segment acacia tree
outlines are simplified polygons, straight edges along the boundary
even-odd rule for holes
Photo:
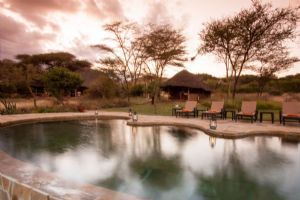
[[[257,61],[254,66],[251,67],[252,70],[258,74],[258,89],[257,93],[260,97],[264,91],[265,88],[268,83],[276,74],[285,70],[286,70],[291,67],[293,63],[298,62],[300,61],[298,58],[294,57],[289,57],[289,54],[286,49],[282,49],[279,51],[273,51],[268,53],[270,54],[264,54],[260,55],[257,57]]]
[[[166,25],[149,25],[149,29],[138,39],[140,40],[142,45],[142,54],[145,58],[147,63],[145,70],[148,74],[154,77],[153,95],[154,94],[152,102],[154,105],[159,95],[160,87],[162,81],[162,77],[164,76],[166,68],[172,66],[179,67],[183,67],[183,62],[186,61],[185,41],[185,37],[183,35],[180,31],[175,29],[168,24]]]
[[[58,66],[64,67],[72,71],[78,71],[81,69],[85,68],[89,68],[91,67],[91,63],[85,60],[78,60],[73,54],[65,52],[50,52],[52,53],[48,53],[29,55],[25,55],[27,56],[26,58],[27,62],[35,66],[48,70]]]
[[[205,29],[200,34],[200,38],[203,42],[199,48],[199,53],[212,53],[218,56],[222,56],[229,64],[228,71],[231,71],[229,79],[233,81],[233,85],[229,84],[229,87],[232,87],[232,98],[235,98],[239,78],[243,70],[257,60],[257,55],[264,53],[262,52],[278,51],[284,47],[285,47],[286,41],[292,39],[296,36],[295,32],[299,18],[299,8],[279,8],[273,9],[271,4],[263,4],[258,0],[252,0],[252,6],[248,9],[241,10],[237,15],[219,20],[217,20],[207,23]]]
[[[110,39],[111,42],[110,45],[102,44],[92,46],[95,47],[106,53],[106,57],[100,59],[99,62],[102,66],[102,71],[103,71],[109,74],[115,74],[114,78],[117,78],[120,82],[123,88],[126,92],[127,97],[129,103],[130,99],[131,88],[136,85],[137,80],[141,76],[142,68],[145,62],[144,62],[141,49],[141,43],[135,39],[138,32],[138,28],[137,25],[132,23],[114,22],[115,23],[105,25],[104,28],[107,31],[112,35]]]

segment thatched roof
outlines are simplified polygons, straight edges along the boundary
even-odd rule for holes
[[[202,81],[200,77],[187,71],[188,70],[182,70],[171,78],[162,84],[163,89],[164,88],[169,87],[181,87],[198,89],[202,89],[209,92],[211,91],[209,87]]]

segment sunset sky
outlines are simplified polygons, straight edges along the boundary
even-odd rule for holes
[[[31,54],[58,51],[64,51],[72,53],[81,59],[87,59],[93,63],[101,55],[95,49],[91,49],[90,45],[101,43],[108,36],[102,29],[103,24],[119,20],[127,20],[138,23],[141,25],[149,23],[169,23],[182,30],[187,39],[186,47],[190,57],[194,56],[199,43],[198,34],[203,27],[203,23],[208,22],[210,20],[232,15],[241,9],[251,5],[251,0],[153,0],[0,0],[0,59],[7,58],[13,58],[16,54],[27,53]],[[214,56],[200,55],[194,62],[189,61],[185,65],[188,70],[195,73],[207,73],[219,77],[225,75],[225,70],[223,64],[218,62]],[[275,7],[300,6],[300,0],[265,0],[262,2],[271,2]],[[300,57],[300,36],[290,46],[292,55]],[[284,75],[300,73],[300,63],[296,63],[289,71],[284,72]],[[171,69],[166,72],[169,77],[179,70],[179,69]],[[300,31],[298,27],[298,35]]]

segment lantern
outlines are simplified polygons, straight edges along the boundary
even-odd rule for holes
[[[209,126],[211,130],[216,130],[217,128],[217,120],[215,115],[212,115],[210,119],[210,121]]]
[[[138,121],[138,117],[137,112],[134,112],[132,116],[132,120],[135,122]]]
[[[132,109],[130,107],[128,113],[129,117],[133,116],[132,115]]]

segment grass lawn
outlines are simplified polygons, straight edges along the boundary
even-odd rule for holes
[[[133,112],[134,111],[135,111],[139,114],[148,115],[154,115],[171,116],[172,114],[172,108],[177,104],[183,107],[185,102],[173,101],[169,101],[161,102],[157,103],[156,108],[150,103],[142,103],[138,104],[135,100],[135,103],[129,107],[113,108],[108,108],[103,110],[109,111],[124,112],[128,112],[129,108],[131,108]],[[279,108],[275,107],[274,109],[274,103],[270,102],[258,102],[258,110],[263,110],[274,111],[274,117],[275,121],[279,121]],[[211,107],[206,103],[205,102],[203,107],[203,105],[198,105],[198,109],[201,108],[201,109]],[[264,115],[264,121],[271,121],[271,116],[269,115]],[[231,119],[231,114],[229,113],[228,112],[227,119]],[[259,120],[259,114],[257,115],[258,119],[256,120]]]
[[[136,111],[138,114],[151,115],[156,115],[171,116],[172,112],[172,109],[176,104],[183,105],[185,104],[181,102],[164,102],[156,104],[156,109],[155,110],[155,106],[150,104],[151,103],[143,104],[136,104],[129,107],[115,108],[104,109],[107,111],[117,111],[128,112],[129,108],[133,109],[132,110],[132,111]]]
[[[157,103],[156,108],[156,110],[154,105],[152,105],[149,103],[138,104],[134,104],[129,107],[111,108],[103,109],[106,111],[129,112],[128,111],[130,107],[132,111],[136,111],[139,114],[148,115],[152,115],[171,116],[172,114],[172,108],[177,104],[183,106],[185,102],[167,101],[169,102],[163,102]],[[270,110],[274,111],[274,115],[275,121],[279,121],[279,110],[277,109],[267,109],[267,107],[264,107],[261,109],[266,110]],[[271,121],[271,116],[269,115],[264,115],[264,121]],[[204,106],[198,105],[198,108],[207,108],[210,106]],[[231,115],[229,112],[226,118],[231,119]],[[258,121],[259,119],[259,113],[258,115]]]

